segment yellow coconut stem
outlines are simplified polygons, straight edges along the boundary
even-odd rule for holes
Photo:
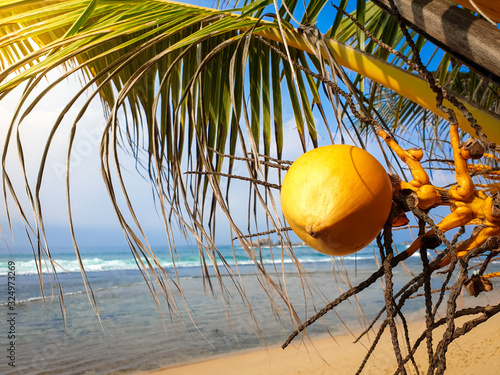
[[[460,151],[460,140],[458,132],[458,124],[452,124],[450,128],[450,140],[452,145],[454,158],[455,169],[457,184],[453,186],[449,189],[449,193],[453,198],[461,200],[463,199],[467,199],[475,192],[475,188],[467,166],[467,162],[462,155]]]
[[[411,172],[414,179],[410,181],[410,185],[417,188],[423,185],[429,184],[430,181],[427,173],[420,163],[423,155],[420,149],[420,152],[415,151],[411,150],[406,150],[402,149],[396,141],[387,133],[383,130],[379,130],[378,134],[396,154],[403,162],[407,164]]]
[[[325,41],[334,57],[339,64],[353,71],[398,93],[447,120],[448,115],[436,107],[436,95],[431,89],[428,83],[414,74],[401,69],[383,61],[372,55],[341,43],[333,39],[324,36]],[[457,98],[472,114],[491,142],[500,143],[500,117],[492,112],[478,106],[462,98]],[[308,52],[312,52],[304,35],[294,31],[285,30],[286,43],[293,47]],[[460,128],[476,138],[476,135],[469,122],[459,111],[455,110]],[[256,34],[269,39],[282,42],[280,31],[274,28],[257,32]],[[444,99],[443,103],[446,107],[456,109],[450,102]]]
[[[500,277],[500,272],[493,272],[495,273],[490,273],[482,276],[485,278],[491,278]]]
[[[476,248],[486,242],[490,237],[498,235],[500,232],[500,228],[495,226],[496,227],[485,227],[477,233],[471,237],[469,241],[466,242],[461,246],[456,249],[457,259],[460,259],[469,251]],[[444,267],[450,263],[452,255],[449,253],[438,266],[440,268]]]
[[[368,53],[342,43],[323,35],[323,39],[337,62],[344,67],[353,71],[407,98],[443,118],[448,120],[448,115],[436,107],[436,95],[431,89],[429,84],[415,74],[392,65]],[[463,98],[457,98],[469,111],[483,129],[483,131],[491,142],[500,143],[500,116]],[[314,53],[305,35],[294,30],[285,29],[283,32],[287,45],[309,53]],[[282,33],[275,25],[269,22],[261,21],[260,25],[267,25],[271,27],[255,31],[256,35],[279,42],[283,42]],[[477,137],[468,120],[459,111],[455,110],[460,128],[474,137]],[[442,104],[448,108],[456,109],[449,101],[444,100]],[[214,12],[213,9],[189,5],[192,7]],[[224,13],[231,16],[241,17],[235,13]],[[323,50],[323,56],[327,58],[327,52]],[[164,2],[185,5],[170,1]]]

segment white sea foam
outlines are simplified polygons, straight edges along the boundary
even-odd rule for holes
[[[124,250],[117,252],[102,250],[82,255],[82,262],[86,272],[120,271],[137,270],[137,264],[130,252]],[[8,264],[10,260],[15,260],[15,275],[24,275],[37,274],[39,265],[30,255],[14,255],[11,259],[0,258],[0,276],[5,276],[9,273]],[[43,274],[52,272],[54,267],[57,272],[67,272],[71,273],[80,272],[80,265],[75,256],[68,253],[63,254],[53,254],[54,263],[44,259],[41,265]],[[313,263],[324,264],[332,261],[331,257],[315,251],[307,247],[298,247],[293,249],[296,257],[302,264],[309,264]],[[221,253],[225,255],[225,260],[229,266],[252,266],[255,261],[248,256],[242,248],[235,247],[236,259],[234,257],[232,248],[228,246],[220,249]],[[175,267],[180,268],[200,267],[201,261],[197,249],[179,249],[176,254]],[[275,253],[273,259],[270,252],[262,250],[262,258],[256,254],[256,262],[266,265],[293,264],[294,260],[287,256],[282,259],[280,254]],[[373,252],[368,249],[343,257],[343,262],[350,262],[373,261]],[[174,262],[169,256],[160,257],[159,261],[161,266],[166,269],[174,267]],[[215,258],[217,267],[224,267],[225,263],[220,258]],[[207,265],[215,266],[212,262],[214,258],[206,257]]]
[[[91,258],[81,260],[87,272],[111,271],[126,270],[137,270],[137,263],[132,259],[111,259]],[[80,272],[80,266],[77,260],[60,259],[54,258],[54,267],[58,272],[65,271],[72,273],[76,272]],[[38,269],[34,259],[22,261],[16,261],[16,275],[23,275],[36,274]],[[323,263],[332,261],[330,257],[326,256],[303,256],[298,258],[301,263]],[[176,268],[189,267],[197,267],[201,264],[199,259],[181,259],[175,262]],[[255,263],[252,259],[239,257],[235,263],[234,257],[227,257],[226,260],[230,266],[237,264],[241,266],[252,265]],[[289,258],[282,259],[278,258],[273,259],[269,257],[262,259],[262,264],[292,264],[293,260]],[[373,256],[346,256],[343,261],[360,261],[373,259]],[[7,262],[0,262],[0,276],[6,276],[8,272]],[[47,260],[42,263],[42,272],[47,273],[52,270],[52,265]],[[175,264],[170,260],[160,260],[161,267],[170,268]],[[217,266],[221,267],[225,264],[218,259]],[[209,261],[208,265],[213,265]],[[260,259],[256,260],[260,263]]]
[[[90,259],[83,259],[82,262],[87,272],[95,271],[120,270],[137,269],[137,265],[134,261],[117,259],[113,260],[107,260],[96,258],[92,258]],[[79,262],[77,260],[59,259],[55,257],[53,265],[48,261],[42,261],[42,272],[47,273],[55,268],[58,272],[62,271],[73,272],[79,272],[80,270]],[[37,264],[33,258],[32,260],[16,261],[15,264],[15,271],[16,275],[22,275],[37,274],[39,264]],[[8,274],[7,262],[0,262],[0,275],[4,276]]]

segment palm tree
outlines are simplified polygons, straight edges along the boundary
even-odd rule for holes
[[[497,65],[469,56],[439,36],[434,27],[405,26],[408,20],[401,1],[337,1],[335,10],[328,0],[311,0],[302,6],[299,1],[246,1],[227,10],[224,2],[214,9],[160,0],[129,1],[81,0],[27,1],[0,1],[1,20],[0,27],[0,100],[10,95],[17,86],[24,90],[8,128],[2,158],[4,195],[12,197],[30,235],[35,239],[37,263],[50,253],[44,227],[41,191],[46,159],[64,116],[72,109],[78,99],[85,98],[72,126],[67,151],[66,187],[69,225],[76,254],[80,258],[71,209],[71,156],[79,123],[93,98],[101,99],[107,123],[99,147],[102,177],[130,248],[149,283],[156,280],[169,300],[173,298],[167,283],[178,276],[166,274],[148,243],[123,180],[118,148],[125,148],[142,164],[155,192],[161,217],[169,238],[176,223],[198,243],[206,275],[210,264],[219,276],[218,250],[213,240],[217,210],[225,213],[234,238],[239,241],[255,264],[272,295],[289,302],[281,284],[275,282],[260,263],[251,239],[258,234],[242,229],[230,207],[231,183],[240,178],[251,184],[248,220],[261,237],[276,232],[282,241],[282,250],[302,269],[289,242],[287,228],[275,203],[284,168],[283,135],[285,117],[283,106],[291,108],[303,151],[318,146],[319,123],[331,140],[349,141],[363,147],[373,141],[373,118],[397,136],[412,131],[428,149],[450,150],[443,142],[450,112],[437,104],[451,108],[462,130],[476,136],[493,149],[500,143],[499,91]],[[34,186],[27,175],[22,142],[17,142],[17,131],[25,118],[48,92],[70,77],[79,77],[82,89],[67,101],[47,141]],[[10,148],[16,148],[30,206],[21,205],[20,192],[15,189],[5,162]],[[432,1],[441,4],[498,36],[499,30],[477,15],[443,0]],[[233,173],[237,162],[248,168],[243,177]],[[497,20],[498,10],[489,10],[487,14]],[[389,168],[396,164],[388,153]],[[384,2],[389,13],[376,6]],[[297,325],[301,323],[288,304]],[[406,0],[417,7],[422,2]],[[82,278],[88,284],[83,265]],[[46,77],[49,83],[39,90]],[[231,274],[238,273],[225,264]],[[429,59],[423,64],[420,55]]]

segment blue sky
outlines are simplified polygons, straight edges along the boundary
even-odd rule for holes
[[[95,99],[83,119],[79,123],[71,161],[71,201],[77,239],[81,246],[126,244],[117,218],[109,199],[100,171],[99,145],[101,131],[105,125],[101,104]],[[71,246],[71,241],[66,201],[65,178],[67,143],[74,116],[79,108],[78,102],[63,121],[55,137],[46,164],[41,191],[41,204],[49,242],[52,246]],[[33,191],[36,185],[37,174],[42,153],[51,128],[67,101],[79,87],[73,78],[60,85],[36,107],[24,120],[19,129],[26,161],[28,180]],[[156,210],[151,184],[136,171],[135,160],[125,153],[120,152],[124,176],[134,207],[151,243],[155,244],[164,243],[165,237],[162,221]],[[12,241],[5,212],[5,202],[0,200],[2,236],[9,246],[29,246],[21,218],[15,207],[13,200],[8,198],[9,206],[13,222],[14,241]],[[6,168],[29,218],[32,219],[29,202],[24,193],[24,178],[19,164],[15,142],[11,141]],[[300,155],[300,141],[296,134],[294,121],[291,117],[285,120],[285,154],[292,160]],[[0,102],[0,118],[11,120],[21,90],[17,90]],[[245,186],[239,190],[236,186],[235,191],[241,191],[241,196],[233,200],[235,211],[246,211],[248,203],[248,190]],[[220,243],[230,243],[229,229],[223,220],[219,220],[219,228],[216,240]],[[3,146],[8,126],[1,126],[0,137]],[[184,238],[178,233],[178,239],[182,242]]]

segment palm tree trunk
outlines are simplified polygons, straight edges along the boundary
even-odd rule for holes
[[[467,11],[459,8],[452,3],[444,0],[393,0],[403,19],[416,31],[438,46],[493,82],[500,83],[500,30],[488,22],[473,15]],[[391,14],[390,0],[370,0]]]

